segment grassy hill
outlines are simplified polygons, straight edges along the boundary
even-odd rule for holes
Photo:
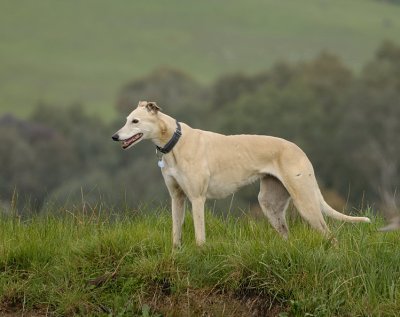
[[[222,73],[240,71],[251,74],[267,68],[274,62],[281,59],[294,60],[309,59],[322,50],[329,50],[342,56],[345,62],[356,69],[372,56],[373,52],[382,40],[389,39],[400,42],[400,6],[372,0],[298,1],[263,1],[255,0],[243,1],[233,0],[185,2],[174,0],[166,2],[147,1],[143,2],[124,0],[111,2],[106,0],[72,1],[2,1],[0,16],[0,113],[9,112],[26,115],[35,103],[42,101],[62,105],[81,101],[91,112],[100,113],[105,119],[113,116],[115,96],[121,86],[131,79],[141,76],[160,66],[172,66],[187,72],[203,83],[208,83]]]
[[[398,250],[399,232],[384,234],[376,232],[376,224],[353,224],[329,223],[340,243],[337,249],[301,222],[291,223],[291,237],[287,242],[280,238],[264,219],[232,218],[220,219],[208,213],[206,222],[208,241],[202,249],[194,245],[193,223],[189,214],[184,225],[184,246],[179,250],[172,252],[170,239],[171,217],[165,210],[153,211],[147,216],[137,213],[105,217],[108,211],[97,207],[84,213],[72,210],[60,210],[59,216],[39,217],[23,220],[17,217],[2,217],[0,224],[0,313],[38,316],[50,314],[56,316],[88,315],[95,316],[176,316],[184,315],[231,316],[267,315],[279,316],[396,316],[400,310],[400,272],[398,268],[400,257]]]

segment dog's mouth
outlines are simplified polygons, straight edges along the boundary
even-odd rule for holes
[[[134,143],[140,139],[143,135],[143,133],[138,133],[129,138],[121,141],[121,144],[123,149],[127,149],[129,147]]]

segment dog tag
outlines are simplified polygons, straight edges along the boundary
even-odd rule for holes
[[[165,166],[163,160],[162,159],[158,161],[158,165],[161,169],[162,168]]]

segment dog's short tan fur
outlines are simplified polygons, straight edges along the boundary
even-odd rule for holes
[[[260,180],[260,189],[258,199],[263,212],[268,218],[272,226],[284,237],[288,237],[288,229],[285,214],[290,198],[301,215],[312,227],[326,236],[331,235],[321,212],[336,219],[351,222],[370,222],[369,218],[347,216],[333,209],[324,201],[317,183],[312,165],[306,155],[298,146],[284,139],[269,136],[251,135],[224,135],[192,128],[182,122],[182,136],[171,152],[163,156],[164,166],[161,170],[172,200],[173,240],[174,247],[181,244],[181,233],[184,216],[184,201],[187,197],[191,203],[195,229],[196,244],[201,245],[205,242],[204,205],[207,198],[222,198],[231,194],[244,185]],[[156,145],[162,147],[170,140],[176,128],[176,120],[161,112],[156,103],[141,101],[138,106],[127,118],[126,124],[113,136],[113,140],[124,141],[135,135],[144,135],[125,148],[129,148],[143,139],[149,139]]]

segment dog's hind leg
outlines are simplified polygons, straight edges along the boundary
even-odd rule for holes
[[[296,208],[300,214],[312,227],[321,233],[327,238],[332,238],[331,234],[328,227],[325,222],[322,212],[321,203],[321,194],[315,177],[313,168],[311,163],[304,153],[298,147],[294,147],[282,153],[276,170],[277,174],[277,178],[281,181],[289,193]]]
[[[296,208],[299,212],[302,217],[311,225],[311,227],[322,233],[326,238],[331,238],[331,234],[329,229],[325,221],[321,210],[320,199],[319,193],[316,190],[316,181],[312,175],[305,175],[300,178],[287,180],[286,185],[290,195]]]
[[[267,174],[266,176],[262,177],[260,183],[260,191],[258,197],[259,203],[263,212],[267,217],[274,228],[286,239],[289,232],[285,216],[286,211],[290,198],[290,196],[286,189],[280,181],[276,178]]]

